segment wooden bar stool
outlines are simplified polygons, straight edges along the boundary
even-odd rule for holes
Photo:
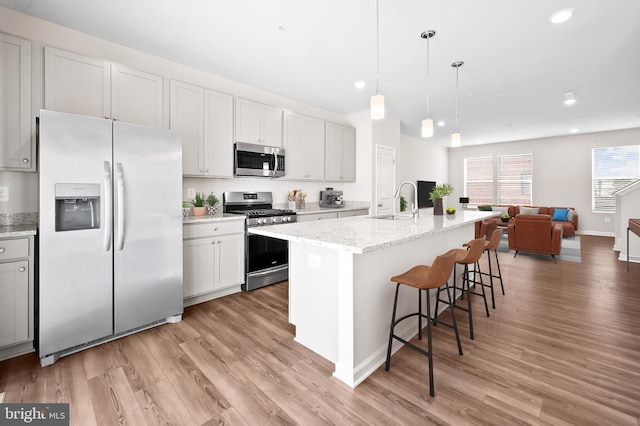
[[[489,276],[490,282],[488,285],[491,291],[492,308],[495,309],[495,301],[494,294],[493,279],[496,278],[500,280],[502,294],[505,295],[504,287],[499,262],[497,251],[497,247],[498,247],[502,237],[502,229],[495,229],[492,234],[487,240],[484,245],[484,250],[487,254],[489,273],[481,272],[479,268],[478,271],[481,275]],[[497,273],[495,276],[492,270],[491,251],[494,252],[497,269]]]
[[[435,258],[432,266],[419,265],[400,275],[392,277],[391,281],[397,283],[391,322],[385,370],[389,371],[393,338],[428,357],[429,379],[430,395],[434,397],[434,389],[431,322],[430,301],[430,289],[438,289],[438,295],[442,286],[446,284],[446,290],[449,294],[449,288],[448,280],[454,268],[457,248]],[[395,326],[402,321],[413,316],[418,316],[418,338],[422,341],[422,319],[427,318],[427,351],[413,344],[394,334]],[[418,289],[418,312],[406,315],[396,321],[396,313],[399,288],[401,284]],[[452,324],[441,323],[454,329],[459,353],[463,355],[454,311],[450,306]],[[423,316],[422,309],[422,301],[423,289],[426,293],[427,314]],[[450,294],[449,301],[453,300]]]
[[[490,316],[484,287],[482,279],[482,274],[478,274],[480,281],[476,282],[476,272],[479,268],[478,262],[484,250],[486,240],[484,236],[473,240],[465,245],[469,249],[454,249],[456,253],[456,258],[454,268],[454,282],[453,286],[454,292],[454,300],[451,302],[453,307],[468,312],[469,320],[470,338],[474,340],[473,321],[471,298],[471,294],[482,296],[485,304],[486,315]],[[455,265],[459,264],[464,265],[462,284],[461,288],[456,286],[456,280]],[[467,307],[465,308],[455,302],[455,294],[457,289],[461,291],[461,300],[466,292],[467,295]],[[482,293],[470,290],[471,284],[480,284]],[[473,281],[469,276],[469,265],[475,265],[473,272]],[[436,304],[436,312],[438,312],[438,305],[440,301],[446,302],[438,297]],[[440,321],[436,317],[436,322]]]

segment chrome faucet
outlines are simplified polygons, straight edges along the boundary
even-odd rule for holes
[[[419,213],[417,204],[418,196],[418,190],[416,184],[410,181],[404,181],[399,185],[397,190],[395,194],[395,198],[399,200],[401,188],[406,184],[411,184],[414,188],[414,199],[412,203],[412,218],[416,218],[419,217]]]

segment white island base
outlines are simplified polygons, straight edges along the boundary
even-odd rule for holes
[[[366,217],[339,219],[319,223],[283,225],[252,229],[251,232],[289,240],[289,321],[297,327],[295,340],[335,363],[334,377],[354,388],[385,362],[395,285],[389,279],[419,264],[431,264],[435,257],[453,248],[459,248],[474,237],[474,222],[491,214],[466,212],[455,218],[424,216],[417,220],[407,219],[391,221]],[[418,310],[417,290],[402,287],[398,301],[398,317]],[[408,340],[417,334],[417,319],[404,321],[396,330],[397,334]],[[348,244],[340,244],[331,235],[339,232],[341,240],[353,240]],[[451,356],[458,356],[455,340],[451,341]],[[399,342],[394,341],[394,352],[402,346]],[[461,322],[466,322],[466,315],[460,315]],[[432,292],[432,303],[435,303],[435,292]]]

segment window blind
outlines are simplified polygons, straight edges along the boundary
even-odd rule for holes
[[[469,158],[464,160],[464,181],[465,185],[464,192],[465,196],[469,198],[469,205],[476,206],[480,205],[493,204],[493,177],[494,173],[493,166],[493,157],[487,157]]]
[[[618,190],[640,178],[640,145],[632,145],[628,146],[623,146],[596,148],[592,149],[592,210],[595,212],[615,212],[615,197],[614,193]]]
[[[532,201],[532,164],[533,154],[524,154],[501,156],[498,157],[498,204],[519,205],[531,205]]]

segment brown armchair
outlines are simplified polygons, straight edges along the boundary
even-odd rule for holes
[[[515,250],[515,256],[521,251],[552,255],[555,263],[555,255],[560,255],[563,233],[563,227],[559,224],[554,225],[551,221],[551,216],[543,214],[532,215],[526,214],[520,214],[516,216],[514,221],[508,225],[508,241],[509,249]]]

